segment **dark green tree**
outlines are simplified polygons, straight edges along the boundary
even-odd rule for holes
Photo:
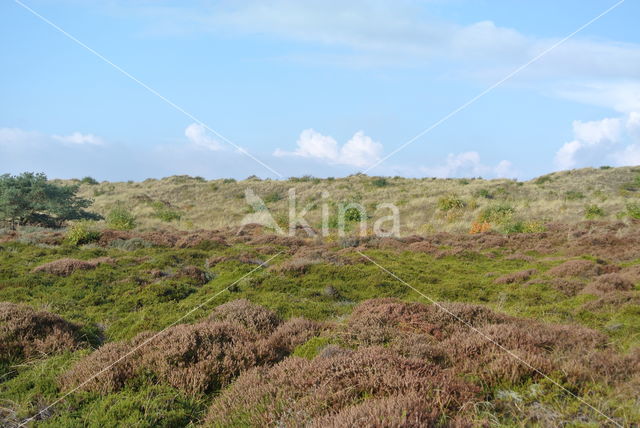
[[[45,174],[39,173],[35,174],[27,172],[16,176],[5,174],[0,176],[0,222],[7,224],[13,228],[18,225],[37,225],[51,227],[59,227],[69,220],[98,220],[102,216],[83,210],[91,205],[92,201],[77,196],[78,185],[58,185],[48,182]]]

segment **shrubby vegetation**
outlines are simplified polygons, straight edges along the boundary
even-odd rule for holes
[[[136,221],[135,217],[130,210],[125,207],[122,203],[117,203],[115,207],[110,210],[106,218],[106,220],[108,227],[118,230],[130,230],[136,228]]]
[[[203,208],[189,201],[226,201],[224,216],[232,213],[247,182],[205,182],[184,177],[137,184],[82,184],[83,191],[105,190],[94,208],[107,216],[106,224],[77,220],[66,231],[36,227],[0,230],[0,311],[0,426],[15,426],[41,411],[36,426],[271,426],[275,425],[340,426],[403,426],[600,426],[611,422],[576,397],[557,387],[555,381],[624,427],[640,422],[636,391],[640,374],[640,231],[633,217],[638,200],[615,192],[636,173],[630,169],[591,170],[599,179],[591,181],[579,171],[555,174],[541,185],[508,181],[386,179],[389,186],[374,186],[370,177],[358,175],[333,181],[309,179],[298,182],[298,196],[307,204],[327,185],[339,192],[331,207],[350,201],[369,207],[377,191],[397,198],[420,226],[428,215],[436,218],[428,234],[415,235],[410,228],[402,239],[351,235],[323,240],[273,235],[258,227],[179,231],[173,227],[192,221],[201,226],[208,224],[193,213]],[[253,181],[258,195],[286,195],[287,185],[274,180]],[[181,221],[169,225],[158,222],[153,201],[163,201],[159,210],[180,208]],[[497,341],[550,378],[511,357],[464,323]],[[415,291],[363,257],[361,252],[412,285]],[[354,229],[362,213],[355,207],[347,220]],[[598,186],[605,174],[617,174],[607,189]],[[274,197],[270,207],[275,213],[287,203]],[[579,189],[585,198],[566,198],[569,189]],[[46,407],[77,386],[77,390],[52,408]],[[108,365],[140,346],[135,353],[115,364]],[[415,290],[440,303],[435,306]]]

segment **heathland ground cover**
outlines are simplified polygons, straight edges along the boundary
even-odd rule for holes
[[[15,426],[31,417],[35,426],[358,426],[633,426],[640,422],[640,229],[633,210],[638,200],[633,182],[639,172],[629,168],[566,172],[520,184],[511,181],[374,179],[364,176],[318,181],[308,178],[289,183],[249,180],[241,182],[208,182],[183,176],[141,183],[82,183],[80,195],[95,197],[94,209],[105,218],[105,222],[80,222],[63,229],[32,227],[6,228],[0,234],[0,396],[0,425]],[[296,236],[280,236],[260,226],[226,227],[223,223],[244,215],[244,188],[250,184],[268,205],[286,204],[288,185],[307,198],[324,187],[336,202],[403,200],[412,225],[401,237],[349,236],[308,237],[302,229]],[[136,347],[141,348],[95,378],[91,377]],[[64,400],[48,408],[58,397],[73,390]],[[433,304],[402,281],[439,303]],[[371,259],[398,277],[400,281],[374,264]],[[605,214],[586,208],[596,204]]]

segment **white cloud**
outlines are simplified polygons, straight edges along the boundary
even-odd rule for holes
[[[367,167],[374,164],[380,160],[383,146],[381,144],[374,141],[369,137],[365,135],[363,131],[359,131],[341,148],[338,163],[360,167]]]
[[[613,109],[622,113],[628,113],[640,111],[640,81],[626,80],[621,81],[605,81],[576,84],[566,87],[557,88],[553,91],[560,97],[584,103]]]
[[[573,121],[574,140],[565,144],[557,151],[554,159],[557,167],[561,169],[568,169],[580,166],[591,166],[605,162],[611,162],[618,166],[640,164],[640,152],[638,142],[640,138],[640,113],[631,111],[628,115],[616,118],[606,118],[601,120],[585,122],[581,121]]]
[[[105,143],[101,138],[96,136],[93,134],[83,134],[79,132],[75,132],[65,136],[53,135],[52,138],[58,141],[66,144],[79,145],[87,144],[92,145],[101,145]]]
[[[276,156],[286,156],[291,155],[328,161],[335,164],[339,156],[338,143],[332,137],[323,135],[312,129],[307,129],[302,131],[296,143],[298,147],[294,152],[287,152],[277,148],[274,154]]]
[[[286,156],[296,156],[314,159],[324,161],[331,164],[339,164],[357,167],[366,167],[375,164],[381,157],[383,146],[379,143],[374,141],[369,137],[365,135],[363,131],[356,132],[352,138],[340,147],[335,139],[330,136],[326,136],[319,133],[312,129],[305,129],[300,135],[296,143],[298,148],[293,152],[289,152],[278,149],[272,154],[279,157]]]
[[[622,130],[622,119],[618,118],[606,118],[601,120],[585,122],[577,120],[573,122],[573,131],[576,139],[586,143],[589,145],[595,145],[610,142],[617,142],[620,138]]]
[[[570,169],[576,166],[577,163],[576,156],[579,150],[582,149],[583,145],[580,141],[575,140],[564,144],[556,153],[554,161],[558,168],[563,169]]]
[[[185,135],[191,143],[198,147],[214,151],[222,150],[222,146],[219,141],[207,135],[207,130],[205,126],[197,123],[193,123],[186,128],[184,133]]]
[[[515,171],[511,162],[507,160],[502,160],[494,167],[483,164],[479,153],[474,151],[469,151],[456,154],[449,154],[444,164],[433,167],[425,167],[421,168],[422,173],[430,176],[442,178],[461,177],[484,176],[488,175],[498,177],[513,177],[517,176],[517,171]]]
[[[627,120],[626,128],[630,135],[639,139],[640,139],[640,112],[631,112]]]
[[[640,165],[640,144],[632,144],[627,146],[623,149],[615,153],[613,153],[612,157],[616,165],[621,166],[631,166]]]
[[[496,177],[501,178],[513,178],[518,175],[517,171],[514,169],[513,165],[510,161],[506,160],[501,160],[498,164],[493,170]]]

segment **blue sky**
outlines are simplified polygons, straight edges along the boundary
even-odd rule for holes
[[[526,179],[555,170],[587,166],[640,164],[640,1],[628,0],[466,108],[388,158],[388,154],[612,6],[616,1],[425,0],[303,1],[19,0],[187,112],[180,112],[12,0],[0,2],[0,172],[42,171],[59,178],[90,176],[103,180],[135,180],[179,174],[201,175],[207,178],[238,177],[341,176],[363,171],[370,175],[503,177]]]

